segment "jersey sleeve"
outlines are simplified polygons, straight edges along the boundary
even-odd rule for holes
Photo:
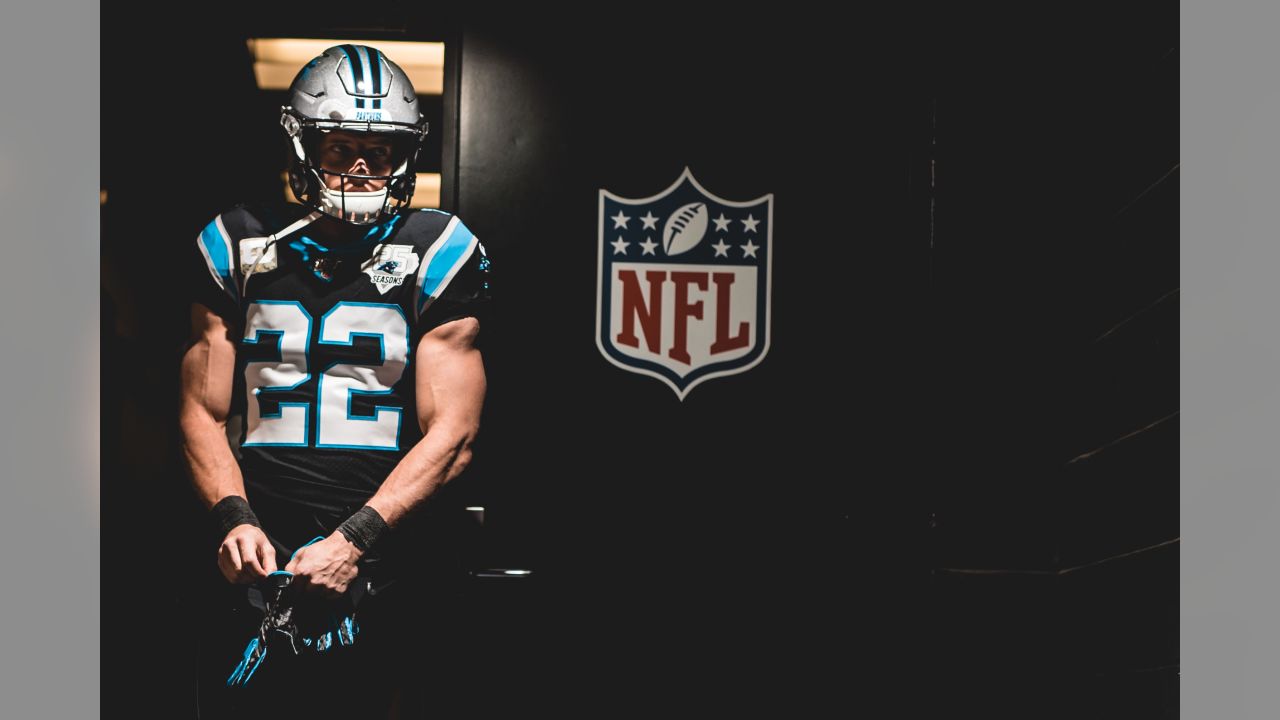
[[[196,236],[194,246],[189,249],[189,301],[204,305],[226,320],[233,321],[237,318],[239,303],[239,277],[237,255],[230,235],[225,224],[223,215],[219,215]]]
[[[483,320],[491,305],[491,262],[483,245],[459,219],[455,218],[450,228],[427,252],[417,277],[415,335],[419,337],[442,324],[462,317],[473,316]]]

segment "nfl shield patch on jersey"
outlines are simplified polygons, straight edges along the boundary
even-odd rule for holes
[[[655,196],[635,200],[599,189],[599,222],[597,316],[597,344],[604,357],[619,368],[663,380],[682,401],[693,388],[707,379],[744,372],[759,363],[767,353],[769,342],[772,194],[745,201],[728,201],[706,191],[686,168],[673,185]]]

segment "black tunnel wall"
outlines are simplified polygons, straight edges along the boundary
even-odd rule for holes
[[[533,569],[528,580],[476,580],[460,617],[474,641],[456,651],[474,714],[540,706],[593,717],[631,710],[758,711],[785,716],[856,713],[888,702],[892,717],[938,711],[1024,717],[1176,717],[1176,515],[1177,19],[1169,8],[1128,18],[1022,17],[1018,35],[997,31],[987,18],[901,13],[837,21],[800,12],[708,17],[627,14],[585,29],[545,13],[391,12],[350,20],[205,17],[199,32],[144,49],[118,38],[112,54],[126,68],[164,58],[187,75],[201,111],[155,127],[128,122],[130,81],[104,73],[103,350],[104,517],[112,548],[155,546],[157,568],[182,567],[200,554],[199,510],[181,478],[172,413],[185,309],[162,301],[182,290],[162,260],[234,201],[273,194],[281,157],[269,108],[257,108],[243,37],[281,33],[450,41],[458,49],[456,155],[445,164],[446,199],[493,255],[498,311],[484,334],[490,389],[474,463],[455,489],[459,502],[488,508],[472,559],[479,566]],[[774,194],[771,347],[755,369],[701,384],[682,401],[657,380],[617,369],[595,347],[598,190],[639,198],[666,189],[687,166],[708,191],[734,201]],[[155,692],[140,700],[105,682],[103,702],[170,715],[189,706],[189,674],[179,663],[156,669]],[[141,622],[180,622],[191,601],[179,593],[145,611],[128,604],[104,630],[104,648]],[[183,149],[182,182],[160,182],[136,158],[147,148]],[[140,508],[148,524],[112,521]],[[104,592],[130,586],[107,572]]]
[[[937,189],[931,295],[931,414],[937,424],[930,476],[932,615],[936,620],[940,686],[956,696],[995,702],[1030,694],[1059,717],[1176,717],[1178,712],[1178,103],[1178,25],[1173,11],[1134,10],[1112,22],[1048,11],[1017,33],[968,33],[964,51],[950,32],[950,61],[937,63]]]
[[[519,292],[577,312],[577,322],[502,327],[513,348],[549,347],[511,371],[522,378],[497,421],[536,425],[539,408],[555,404],[567,412],[575,450],[558,455],[554,487],[519,481],[531,495],[518,508],[561,521],[541,534],[548,566],[582,582],[581,568],[623,559],[669,589],[700,582],[700,597],[753,611],[766,604],[806,618],[805,658],[826,646],[822,661],[793,665],[815,698],[837,687],[927,685],[933,692],[897,696],[927,707],[1063,717],[1169,716],[1177,713],[1177,611],[1177,23],[1168,10],[1100,22],[1066,14],[1026,20],[1020,34],[980,18],[878,18],[833,29],[775,17],[756,31],[694,23],[682,31],[634,20],[601,41],[571,33],[541,43],[525,22],[504,33],[499,22],[477,23],[465,37],[459,211],[514,246],[509,263],[527,271],[553,246],[556,287],[540,273],[521,272]],[[594,187],[643,196],[685,165],[726,171],[703,181],[730,198],[777,193],[779,238],[794,238],[816,262],[794,264],[783,241],[775,277],[774,347],[759,369],[696,391],[681,408],[644,378],[620,375],[591,352],[584,331],[591,323],[591,252],[569,252],[592,241],[588,217]],[[719,561],[779,582],[767,600],[705,570],[709,548]],[[648,459],[634,456],[635,437],[671,427],[703,428],[692,444],[670,441]],[[546,457],[557,441],[534,431],[513,442],[523,456]],[[754,431],[770,439],[743,455],[711,441]],[[663,87],[661,104],[635,102],[625,88]],[[667,498],[693,507],[651,505],[655,477]],[[567,218],[553,229],[529,228],[529,217]],[[761,96],[747,121],[731,106]],[[787,37],[768,59],[748,52]],[[830,597],[822,575],[833,566],[840,579]],[[682,123],[667,120],[672,108],[694,108]],[[781,619],[779,634],[796,638],[797,627]],[[663,527],[662,539],[644,537],[651,523]],[[654,37],[663,37],[665,52],[650,54]]]
[[[534,18],[476,21],[463,36],[458,210],[490,247],[503,308],[491,356],[504,370],[493,381],[482,460],[495,530],[507,533],[503,546],[540,571],[550,621],[567,631],[547,641],[568,647],[574,677],[603,697],[661,706],[682,694],[704,708],[757,706],[783,713],[804,705],[854,707],[840,692],[856,671],[882,681],[907,675],[920,618],[906,608],[922,601],[926,574],[919,479],[926,431],[921,349],[927,281],[927,105],[913,48],[899,23],[870,22],[838,39],[798,17],[740,18],[721,25],[696,19],[629,16],[589,32]],[[710,192],[735,200],[775,196],[773,279],[771,346],[762,364],[746,373],[701,384],[682,401],[654,379],[617,370],[595,348],[598,190],[642,198],[667,188],[687,166]],[[659,687],[635,680],[656,672],[663,678]],[[832,85],[851,66],[867,71]],[[889,52],[884,33],[906,43]]]

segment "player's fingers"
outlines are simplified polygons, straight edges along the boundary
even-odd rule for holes
[[[304,557],[305,549],[295,553],[287,564],[284,569],[289,572],[297,574],[297,568],[302,558]]]
[[[335,599],[342,596],[356,576],[358,571],[351,567],[342,567],[325,577],[320,588],[321,593],[327,597]]]
[[[325,594],[326,590],[325,584],[329,581],[322,570],[313,568],[309,571],[305,569],[296,576],[301,582],[301,587],[304,592],[313,593]]]
[[[238,575],[242,570],[242,561],[237,544],[233,541],[228,541],[223,544],[220,549],[220,561],[225,561],[229,569],[234,573]]]
[[[258,547],[258,555],[261,566],[266,573],[276,572],[277,568],[274,549],[270,542],[261,542]]]
[[[237,582],[238,578],[238,571],[232,565],[228,554],[225,550],[220,548],[217,561],[219,569],[226,580],[231,583]]]
[[[358,571],[353,567],[346,567],[340,575],[340,587],[338,588],[339,592],[344,592],[347,588],[355,579],[358,573]]]
[[[327,575],[323,577],[313,578],[306,589],[326,598],[335,598],[341,594],[337,589],[337,582],[335,577],[331,575]]]
[[[244,559],[236,541],[229,541],[222,546],[221,556],[225,558],[226,566],[224,573],[230,582],[240,584],[252,581],[252,576],[245,566]]]
[[[242,537],[238,540],[239,552],[244,573],[251,579],[265,577],[266,573],[259,562],[257,555],[256,549],[250,539]]]

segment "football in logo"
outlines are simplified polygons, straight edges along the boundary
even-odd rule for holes
[[[666,221],[663,233],[663,246],[665,253],[669,256],[680,254],[693,249],[700,243],[706,233],[709,220],[709,214],[705,203],[698,202],[685,205],[676,210]]]

